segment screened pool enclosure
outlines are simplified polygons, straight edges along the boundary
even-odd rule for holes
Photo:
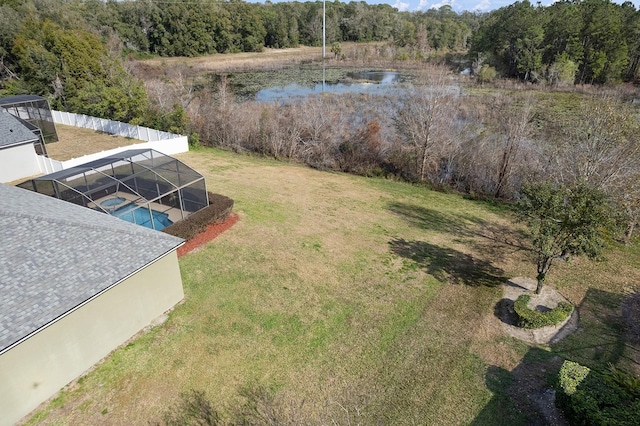
[[[178,160],[151,149],[139,149],[126,151],[54,173],[23,182],[18,186],[112,215],[134,223],[158,230],[183,219],[209,205],[204,177]]]
[[[58,137],[49,103],[46,98],[34,95],[19,95],[10,97],[0,98],[0,106],[17,118],[30,130],[39,137],[39,141],[34,145],[37,154],[47,156],[46,144],[58,141]]]

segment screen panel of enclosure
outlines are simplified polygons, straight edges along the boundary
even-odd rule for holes
[[[150,149],[139,149],[126,151],[81,165],[23,182],[18,186],[103,212],[137,224],[158,230],[185,218],[208,205],[208,198],[204,177],[185,164],[174,158]]]
[[[52,112],[47,99],[43,97],[34,95],[18,95],[15,96],[0,98],[0,106],[19,119],[32,131],[39,137],[39,142],[35,144],[36,152],[41,155],[46,155],[46,144],[58,141],[58,137],[54,121]]]

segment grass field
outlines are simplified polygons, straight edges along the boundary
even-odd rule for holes
[[[165,322],[118,350],[34,415],[31,424],[115,425],[146,424],[157,419],[185,390],[202,390],[226,421],[243,414],[255,420],[277,419],[277,424],[353,424],[506,425],[529,424],[537,414],[526,395],[514,391],[535,371],[544,371],[548,381],[559,358],[575,359],[596,368],[610,361],[635,366],[633,351],[623,340],[619,301],[640,282],[639,249],[613,247],[604,263],[577,259],[550,272],[549,281],[579,307],[582,321],[579,332],[557,345],[534,349],[506,335],[493,311],[502,294],[501,285],[507,277],[536,274],[525,249],[522,231],[511,222],[506,208],[397,182],[321,172],[294,165],[213,150],[196,150],[177,157],[206,176],[208,189],[234,198],[239,223],[205,247],[180,259],[186,297]]]
[[[56,124],[56,130],[60,141],[47,144],[47,150],[49,157],[60,161],[64,161],[90,154],[143,142],[139,140],[99,132],[89,129],[59,124]]]

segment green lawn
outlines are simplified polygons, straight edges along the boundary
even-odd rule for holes
[[[611,326],[607,316],[620,319],[617,305],[625,292],[639,283],[639,250],[614,248],[607,263],[595,263],[580,259],[551,271],[548,281],[579,306],[584,301],[599,313],[586,315],[586,326],[564,343],[533,353],[527,345],[506,336],[493,311],[502,294],[501,284],[509,276],[535,275],[535,267],[523,249],[523,231],[512,224],[505,208],[402,183],[315,171],[307,168],[215,150],[198,150],[177,157],[205,175],[209,190],[234,198],[239,222],[207,246],[180,259],[186,297],[165,322],[114,353],[32,418],[34,424],[147,424],[180,398],[181,391],[202,390],[227,421],[252,408],[246,401],[259,401],[253,416],[277,419],[279,424],[527,424],[526,407],[509,397],[517,373],[532,362],[545,362],[557,355],[598,365],[625,357],[619,326]],[[597,349],[581,350],[586,340]]]

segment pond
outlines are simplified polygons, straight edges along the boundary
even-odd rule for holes
[[[228,76],[228,81],[232,90],[238,98],[248,100],[256,100],[262,102],[280,102],[300,97],[305,97],[313,94],[332,93],[369,93],[384,94],[396,91],[411,80],[411,75],[392,70],[358,70],[339,68],[301,67],[288,69],[257,72],[248,72],[236,73]]]
[[[395,71],[363,71],[361,72],[351,72],[347,73],[345,78],[337,81],[327,81],[326,77],[320,81],[314,82],[308,85],[304,85],[297,83],[293,83],[283,86],[276,86],[263,89],[257,92],[255,96],[256,100],[262,102],[275,102],[284,101],[298,97],[305,97],[313,94],[332,93],[367,93],[386,94],[397,90],[399,84],[403,81],[399,72]]]

